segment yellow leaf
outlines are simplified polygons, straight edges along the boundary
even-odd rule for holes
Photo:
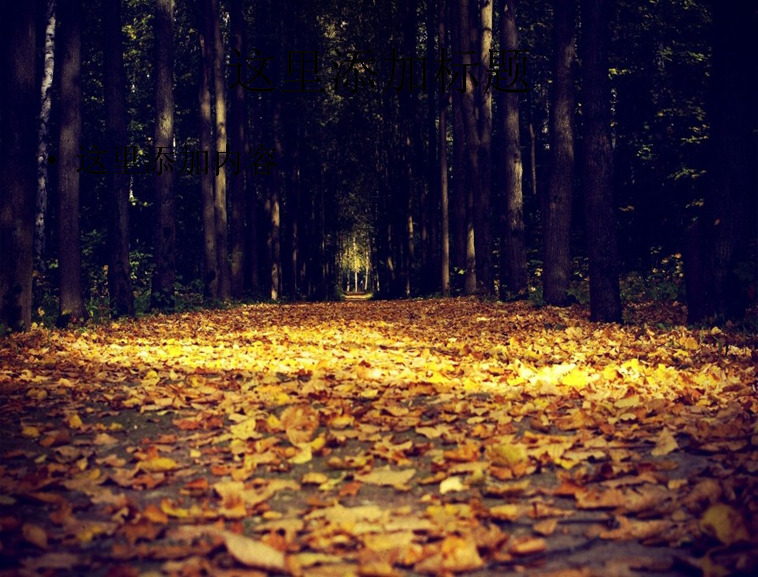
[[[161,502],[160,509],[162,512],[171,517],[180,518],[187,518],[190,514],[189,510],[175,507],[172,502],[168,499],[163,499]]]
[[[81,419],[78,414],[70,414],[67,419],[67,423],[70,428],[78,429],[78,428],[82,427],[83,423]]]
[[[524,506],[517,504],[506,504],[502,505],[498,505],[490,508],[489,511],[490,516],[494,519],[508,521],[514,521],[526,515],[526,509]]]
[[[490,445],[485,448],[485,458],[495,465],[512,467],[526,461],[528,457],[527,452],[527,448],[523,444],[515,442],[501,443],[497,445]]]
[[[443,494],[450,492],[458,492],[466,490],[466,488],[461,481],[461,477],[457,476],[445,478],[440,484],[440,493]]]
[[[311,446],[307,444],[300,445],[300,451],[288,460],[294,464],[304,464],[309,462],[313,459]]]
[[[531,555],[545,551],[547,547],[545,540],[541,538],[535,538],[528,536],[515,539],[509,547],[509,552],[515,555]]]
[[[729,505],[721,503],[717,503],[708,507],[700,521],[700,527],[703,532],[714,537],[726,546],[742,541],[747,541],[749,536],[745,521],[741,513]]]
[[[151,473],[171,471],[179,467],[177,462],[171,458],[167,457],[157,457],[155,458],[139,462],[137,468],[143,471]]]
[[[43,528],[30,523],[24,523],[22,527],[22,533],[24,540],[42,549],[46,549],[48,545],[48,539],[47,534]]]
[[[252,438],[256,438],[260,436],[256,431],[256,418],[248,418],[240,422],[230,426],[231,433],[234,438],[240,440],[247,440]]]
[[[387,467],[373,470],[369,473],[364,475],[356,475],[355,478],[360,481],[369,484],[391,486],[398,488],[404,488],[405,484],[415,475],[415,469],[410,469],[392,470],[388,465]]]
[[[652,449],[651,454],[654,456],[664,456],[678,449],[678,444],[673,434],[667,429],[663,429],[656,440],[656,446]]]
[[[319,415],[314,409],[307,405],[296,405],[286,408],[283,412],[281,418],[282,425],[289,440],[294,445],[309,442],[312,438],[319,425]]]
[[[22,436],[29,438],[36,438],[40,437],[41,433],[38,427],[34,426],[22,426]]]

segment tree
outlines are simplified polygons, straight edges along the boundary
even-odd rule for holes
[[[115,316],[134,315],[134,301],[130,278],[129,245],[129,216],[128,212],[129,176],[116,170],[110,170],[108,182],[108,284],[111,310]],[[127,126],[126,107],[124,90],[125,80],[123,61],[120,0],[112,0],[104,3],[103,10],[104,85],[106,117],[106,141],[109,147],[126,150],[127,145]]]
[[[55,49],[56,5],[55,0],[47,0],[44,56],[41,87],[41,104],[39,116],[37,167],[37,190],[34,247],[35,263],[39,271],[43,270],[45,266],[43,257],[45,250],[45,223],[47,216],[48,195],[47,191],[48,179],[48,158],[49,126],[52,103],[52,86],[54,78]]]
[[[156,0],[154,24],[155,58],[154,62],[155,92],[155,148],[153,156],[155,185],[154,212],[155,217],[154,246],[155,269],[152,280],[151,307],[159,309],[171,309],[174,305],[174,295],[176,248],[175,199],[173,171],[169,166],[164,164],[164,155],[172,153],[174,130],[174,109],[173,86],[174,48],[173,30],[174,8],[174,0]]]
[[[212,46],[213,31],[209,2],[202,2],[199,12],[198,35],[201,55],[200,66],[200,79],[198,95],[199,101],[199,126],[200,130],[199,141],[201,155],[208,155],[204,159],[206,169],[200,172],[200,189],[202,212],[203,242],[203,276],[204,298],[212,300],[219,298],[219,276],[216,225],[216,213],[214,197],[214,177],[210,167],[212,163],[212,134],[213,124],[210,82],[213,75],[213,66],[214,62]]]
[[[743,318],[749,301],[748,288],[750,276],[758,276],[758,263],[749,264],[751,247],[756,252],[756,212],[758,204],[758,186],[755,173],[757,115],[755,103],[757,96],[755,73],[746,72],[754,68],[755,43],[751,32],[758,21],[758,11],[750,4],[734,2],[712,2],[713,24],[713,51],[710,100],[708,106],[711,125],[710,163],[703,215],[693,232],[692,247],[687,256],[688,320],[693,323],[709,319],[720,321]]]
[[[233,177],[229,187],[231,260],[230,265],[230,291],[233,298],[238,299],[242,297],[244,285],[245,257],[245,236],[246,176],[244,170]],[[246,140],[246,92],[241,83],[237,83],[231,94],[230,143],[231,151],[244,155],[247,149]],[[243,4],[242,0],[232,0],[230,6],[231,42],[231,49],[240,55],[245,55]]]
[[[450,292],[450,237],[447,147],[447,108],[449,97],[445,90],[441,90],[439,109],[438,147],[439,163],[439,177],[438,182],[440,194],[441,218],[441,288],[444,296],[449,296]],[[446,0],[438,0],[438,41],[440,54],[444,54],[446,50]]]
[[[574,32],[575,28],[575,0],[555,0],[554,7],[552,71],[553,77],[550,112],[550,131],[551,135],[549,181],[542,205],[544,240],[543,296],[546,303],[565,307],[569,302],[568,287],[571,268],[570,251],[571,213],[574,179],[574,92],[572,68],[574,64],[575,46]]]
[[[478,145],[475,152],[477,158],[471,178],[476,178],[474,219],[476,230],[475,240],[476,244],[477,279],[480,292],[486,295],[492,294],[494,289],[493,276],[491,226],[491,170],[492,114],[492,90],[485,90],[488,82],[492,44],[493,28],[493,0],[484,0],[478,3],[478,33],[473,40],[472,48],[478,49],[480,65],[478,71],[478,88],[472,88],[476,110],[474,115],[477,137],[475,141]]]
[[[12,330],[28,330],[31,326],[33,253],[36,166],[34,155],[30,152],[35,149],[35,106],[36,98],[34,66],[28,64],[36,48],[36,2],[31,1],[6,5],[0,24],[0,70],[3,80],[0,84],[0,328]]]
[[[453,38],[465,65],[462,74],[466,74],[463,80],[465,90],[458,99],[460,106],[460,119],[454,118],[454,129],[458,129],[454,135],[454,145],[458,147],[458,153],[454,159],[455,193],[461,195],[460,200],[466,199],[459,205],[465,207],[465,248],[464,294],[475,294],[478,288],[477,278],[476,227],[477,222],[474,217],[475,200],[480,196],[478,189],[481,184],[479,169],[479,134],[476,120],[475,93],[472,74],[468,73],[479,54],[475,52],[472,40],[471,10],[468,0],[461,0],[453,10],[455,16],[453,29],[455,33]],[[454,98],[453,107],[457,108]]]
[[[60,161],[58,177],[59,313],[59,322],[64,324],[83,320],[86,315],[83,299],[79,216],[79,206],[81,126],[81,0],[60,0],[60,39],[63,52],[60,71],[60,99],[61,117],[59,147]]]
[[[619,284],[615,210],[613,190],[613,151],[611,145],[611,111],[608,58],[612,2],[608,0],[581,0],[582,40],[581,44],[583,109],[584,113],[582,171],[582,183],[584,194],[590,276],[590,317],[592,321],[611,322],[620,322],[622,317]]]
[[[523,297],[527,296],[527,273],[524,228],[522,180],[523,169],[521,151],[519,120],[519,94],[515,92],[504,92],[502,100],[502,128],[504,144],[503,158],[505,198],[503,216],[505,221],[502,233],[500,296],[517,295]],[[502,46],[508,55],[518,49],[518,30],[515,18],[515,0],[506,0],[501,18],[502,38]]]
[[[215,106],[215,154],[222,155],[228,152],[226,103],[225,99],[224,48],[220,25],[220,13],[218,0],[206,0],[210,3],[209,10],[213,32],[214,63],[213,67]],[[227,185],[226,166],[217,169],[215,180],[214,201],[216,225],[216,242],[218,275],[218,296],[222,299],[229,299],[230,291],[228,251]]]

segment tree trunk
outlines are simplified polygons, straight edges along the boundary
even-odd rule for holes
[[[703,217],[690,234],[692,247],[686,269],[688,294],[688,320],[692,323],[708,320],[719,322],[743,318],[750,301],[749,283],[758,277],[758,261],[750,262],[750,245],[756,243],[756,211],[758,207],[758,186],[755,166],[758,155],[755,130],[758,130],[757,93],[754,58],[755,53],[754,28],[758,23],[758,12],[751,3],[727,2],[713,2],[713,51],[710,94],[708,105],[711,127],[711,152]]]
[[[464,293],[468,295],[475,294],[478,288],[477,283],[476,234],[475,201],[480,195],[478,190],[480,186],[479,159],[479,135],[476,116],[475,97],[475,87],[467,69],[465,79],[465,90],[460,99],[462,107],[461,113],[463,128],[461,142],[464,152],[462,165],[454,167],[456,176],[456,192],[461,191],[465,198],[466,216],[465,261]],[[474,51],[472,39],[471,13],[468,0],[461,0],[458,4],[456,23],[458,47],[465,64],[473,64],[478,57],[478,51]]]
[[[492,257],[491,222],[491,152],[492,130],[492,90],[484,90],[488,82],[492,42],[493,12],[493,0],[489,0],[479,3],[478,21],[479,25],[476,40],[472,47],[479,50],[478,87],[472,87],[475,103],[477,110],[475,115],[478,147],[476,151],[477,157],[476,167],[477,185],[475,189],[475,208],[474,215],[476,231],[475,235],[476,245],[477,278],[479,292],[485,295],[492,295],[494,291],[494,283]]]
[[[211,12],[214,35],[214,80],[216,144],[215,153],[221,158],[228,152],[226,103],[225,96],[224,48],[220,25],[221,16],[218,0],[209,0],[211,4]],[[223,167],[216,170],[214,198],[216,222],[216,237],[217,263],[219,275],[218,280],[219,299],[226,300],[230,298],[230,273],[228,255],[227,181],[226,175],[228,163]]]
[[[590,320],[605,322],[621,322],[622,316],[619,287],[615,208],[613,194],[613,151],[611,145],[611,111],[608,75],[608,56],[610,41],[610,17],[612,4],[611,0],[582,0],[582,60],[583,74],[582,84],[584,119],[582,182],[584,193],[590,276]]]
[[[210,2],[202,2],[198,26],[201,55],[201,70],[199,92],[199,153],[198,166],[200,170],[200,190],[202,209],[203,239],[203,277],[204,299],[215,300],[219,298],[219,279],[214,192],[214,175],[211,168],[213,164],[213,141],[212,137],[213,123],[210,81],[213,75],[213,66],[214,62],[212,47],[213,28]]]
[[[280,297],[282,274],[281,251],[281,232],[280,199],[281,178],[279,170],[275,170],[272,176],[269,191],[269,197],[268,201],[270,222],[269,221],[270,267],[269,271],[270,277],[270,299],[275,300]],[[283,146],[281,132],[281,104],[277,102],[274,109],[273,121],[275,150],[276,158],[283,159]]]
[[[447,106],[449,97],[444,89],[440,94],[438,135],[439,175],[438,180],[440,195],[441,219],[441,289],[444,296],[450,296],[450,237],[447,150]],[[440,55],[446,52],[446,0],[438,0],[439,4],[438,11],[438,39]]]
[[[173,171],[162,168],[158,162],[155,171],[155,198],[154,202],[155,220],[154,255],[156,265],[152,280],[151,308],[170,309],[174,308],[174,295],[176,248],[175,196],[173,185]],[[174,132],[174,109],[173,86],[174,52],[173,26],[174,0],[156,0],[156,9],[154,23],[155,51],[155,64],[154,69],[156,102],[155,155],[172,151]]]
[[[553,48],[553,81],[550,111],[550,127],[551,133],[549,185],[543,203],[544,259],[543,282],[543,292],[545,303],[564,307],[569,304],[568,286],[571,268],[570,250],[571,211],[574,180],[574,90],[572,70],[574,59],[575,0],[556,0],[554,5]]]
[[[504,208],[505,226],[501,238],[503,242],[501,249],[501,275],[500,294],[501,298],[516,296],[523,297],[527,296],[527,275],[523,212],[523,194],[522,190],[523,170],[520,139],[519,116],[519,93],[507,92],[503,94],[502,129],[504,141],[504,171],[505,199]],[[501,20],[503,46],[506,51],[518,50],[518,31],[515,19],[515,0],[506,0]]]
[[[30,151],[35,149],[36,106],[37,97],[34,66],[29,66],[29,60],[36,52],[36,2],[30,0],[6,5],[0,24],[0,71],[2,79],[0,83],[0,110],[13,112],[0,114],[0,331],[31,329],[31,319],[36,162]]]
[[[129,252],[129,216],[128,212],[129,178],[127,174],[111,170],[108,179],[108,247],[109,251],[108,270],[108,283],[111,311],[114,316],[134,315],[134,299],[131,286]],[[104,89],[106,113],[106,140],[110,146],[125,150],[127,146],[127,124],[125,94],[125,76],[123,62],[120,0],[113,0],[103,4]]]
[[[41,88],[41,104],[39,118],[37,165],[37,189],[34,246],[35,263],[38,271],[43,272],[45,268],[45,262],[44,258],[46,237],[45,224],[47,215],[48,195],[47,191],[48,177],[47,169],[48,165],[49,124],[52,100],[51,92],[54,76],[55,50],[56,0],[47,0],[44,55]]]
[[[86,314],[83,298],[79,219],[79,177],[81,132],[81,0],[62,0],[60,13],[60,38],[63,51],[60,88],[61,117],[59,151],[60,155],[58,217],[59,263],[60,284],[59,293],[59,323],[82,322]]]
[[[246,188],[245,171],[240,169],[240,173],[232,176],[229,189],[231,258],[230,265],[230,284],[231,296],[236,299],[240,299],[243,293],[244,283],[245,249],[245,218]],[[230,144],[232,152],[239,152],[241,163],[246,156],[247,147],[245,138],[246,118],[246,92],[242,84],[237,84],[231,95],[231,119]],[[232,49],[245,56],[243,5],[242,0],[232,0],[230,6],[231,38]]]

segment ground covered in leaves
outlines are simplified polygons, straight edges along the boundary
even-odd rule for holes
[[[632,310],[625,326],[591,324],[585,308],[557,309],[463,299],[244,306],[231,309],[152,317],[69,331],[38,330],[0,339],[0,575],[303,575],[307,576],[490,575],[592,576],[757,574],[758,570],[758,413],[756,335],[731,329],[685,329],[681,310],[656,305]]]

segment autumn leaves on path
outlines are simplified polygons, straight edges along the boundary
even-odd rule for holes
[[[564,310],[464,299],[243,306],[232,309],[152,317],[71,331],[37,330],[0,339],[0,575],[142,575],[373,575],[701,575],[754,574],[758,565],[758,448],[755,335],[726,330],[689,330],[676,324],[677,310],[652,307],[635,310],[625,326],[590,324],[582,307]]]

